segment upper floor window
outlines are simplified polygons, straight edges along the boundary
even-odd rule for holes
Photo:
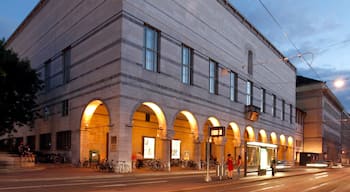
[[[290,123],[294,122],[293,121],[293,108],[292,104],[289,105],[290,113],[289,111]]]
[[[260,108],[261,112],[265,112],[266,102],[266,90],[262,88],[261,91],[261,104]]]
[[[235,101],[237,101],[237,74],[235,72],[231,71],[230,74],[230,100]]]
[[[252,75],[253,73],[253,53],[250,49],[248,52],[248,74]]]
[[[214,94],[218,94],[218,65],[215,61],[211,60],[209,62],[209,92]]]
[[[144,68],[151,71],[158,72],[159,70],[159,32],[152,28],[148,26],[145,26],[145,38],[144,42],[145,50],[144,56],[145,54],[145,59]]]
[[[281,107],[281,120],[285,120],[285,102],[286,101],[282,100]]]
[[[62,110],[61,115],[63,116],[67,116],[69,112],[69,104],[68,100],[63,100],[62,103]]]
[[[49,92],[49,91],[51,87],[50,88],[51,84],[50,86],[51,70],[51,59],[47,60],[44,64],[45,76],[44,82],[45,90],[47,92]]]
[[[277,103],[276,99],[276,95],[272,95],[272,101],[273,99],[272,104],[272,114],[274,118],[276,115],[276,101]]]
[[[181,79],[182,83],[187,84],[192,84],[193,76],[193,66],[192,53],[193,53],[192,49],[184,45],[182,47],[182,64]]]
[[[253,92],[253,84],[252,82],[248,80],[246,84],[246,105],[250,105],[252,104]]]
[[[63,73],[63,84],[65,84],[69,82],[70,78],[70,73],[71,57],[71,48],[70,46],[66,48],[62,51]]]

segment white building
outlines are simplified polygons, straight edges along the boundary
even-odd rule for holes
[[[140,1],[128,0],[112,1],[42,0],[7,41],[7,47],[12,48],[22,57],[30,59],[32,67],[40,71],[46,87],[40,95],[40,105],[44,118],[36,121],[34,129],[17,133],[14,137],[21,138],[37,150],[64,153],[74,163],[92,158],[90,153],[97,152],[101,159],[112,159],[116,162],[124,161],[130,165],[132,153],[142,152],[145,159],[161,159],[167,166],[176,159],[191,160],[198,165],[206,159],[205,143],[208,139],[208,127],[225,127],[226,136],[212,139],[210,154],[221,162],[226,154],[241,155],[248,168],[266,168],[275,150],[257,145],[245,145],[246,142],[255,141],[277,145],[277,155],[280,160],[292,161],[296,158],[294,148],[295,140],[302,140],[302,134],[298,134],[295,124],[295,94],[296,68],[286,60],[282,54],[225,0],[196,1],[180,0],[156,0]]]

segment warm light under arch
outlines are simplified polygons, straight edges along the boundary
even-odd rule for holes
[[[282,145],[286,145],[286,139],[284,135],[282,135],[284,134],[280,135],[280,144]]]
[[[199,134],[198,133],[198,129],[197,122],[192,113],[188,111],[181,111],[180,113],[182,114],[188,119],[191,131],[191,133]]]
[[[159,127],[159,128],[164,129],[166,129],[167,125],[166,127],[166,120],[163,112],[159,106],[154,103],[150,102],[146,102],[142,103],[142,104],[147,106],[152,109],[156,116],[158,121]]]
[[[277,134],[274,132],[273,131],[270,135],[272,144],[277,144]]]
[[[89,125],[91,119],[94,113],[99,105],[102,104],[102,101],[98,100],[93,100],[95,101],[90,102],[86,108],[85,109],[83,115],[83,127],[87,128]]]

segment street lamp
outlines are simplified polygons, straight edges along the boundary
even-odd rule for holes
[[[336,88],[343,88],[345,85],[345,80],[348,80],[343,78],[339,78],[335,80],[333,84]]]

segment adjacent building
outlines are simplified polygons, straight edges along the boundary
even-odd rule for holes
[[[222,163],[228,153],[233,154],[235,158],[242,156],[247,169],[257,170],[269,167],[269,160],[276,156],[279,160],[294,161],[296,157],[295,143],[303,140],[301,130],[296,128],[295,118],[296,110],[296,68],[226,0],[196,1],[170,0],[154,0],[142,1],[126,0],[112,1],[42,0],[8,40],[6,46],[16,51],[20,57],[30,59],[33,68],[39,71],[45,83],[45,89],[39,94],[40,108],[43,118],[36,121],[34,129],[21,131],[14,134],[14,138],[29,144],[37,151],[63,153],[73,163],[97,159],[108,159],[118,163],[126,164],[127,171],[131,171],[132,154],[141,152],[145,161],[158,159],[164,163],[169,171],[179,161],[192,161],[199,169],[208,156]],[[223,137],[210,137],[210,128],[225,132]],[[339,149],[339,145],[331,145],[330,140],[325,140],[329,147]],[[314,136],[309,136],[306,144],[307,150]],[[332,134],[332,139],[340,137],[336,134]],[[331,158],[330,148],[327,152]],[[321,141],[322,135],[316,140]],[[335,110],[331,102],[331,109]]]
[[[315,153],[320,155],[320,159],[327,160],[334,162],[341,162],[342,136],[342,131],[344,108],[337,98],[327,86],[325,82],[301,76],[297,76],[297,87],[296,91],[297,99],[297,107],[306,112],[306,116],[304,122],[304,153]]]

